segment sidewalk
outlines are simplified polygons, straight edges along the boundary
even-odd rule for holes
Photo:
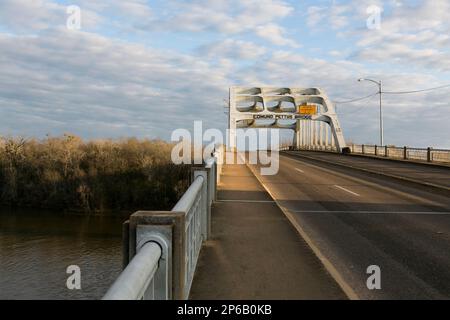
[[[223,169],[223,173],[218,195],[219,200],[212,208],[212,239],[206,242],[201,251],[191,291],[190,299],[346,299],[345,295],[336,283],[327,272],[311,250],[263,188],[246,165],[226,165]]]

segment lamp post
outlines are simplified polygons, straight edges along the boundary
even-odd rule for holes
[[[371,79],[362,78],[358,79],[359,82],[364,81],[369,81],[374,83],[378,85],[379,91],[378,90],[379,96],[379,112],[380,134],[380,145],[383,146],[384,144],[384,133],[383,122],[382,103],[382,83],[381,79],[380,81],[373,80]]]

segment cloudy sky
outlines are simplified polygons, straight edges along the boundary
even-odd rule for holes
[[[364,77],[383,80],[385,91],[408,91],[450,84],[450,0],[363,0],[331,1],[269,0],[69,0],[0,0],[0,135],[16,135],[41,137],[69,132],[87,138],[121,137],[132,136],[169,139],[173,128],[193,128],[193,120],[204,120],[204,127],[225,129],[227,118],[224,107],[229,85],[261,85],[309,87],[318,86],[326,90],[333,101],[341,101],[364,96],[378,91],[374,83],[357,83],[357,78]],[[385,139],[388,144],[420,146],[450,147],[450,88],[414,94],[384,95]],[[378,138],[378,115],[377,96],[366,100],[338,105],[338,113],[347,139],[360,143],[376,143]],[[71,16],[66,10],[71,4],[81,8],[81,29],[73,28]],[[380,24],[377,29],[374,5],[382,9]]]

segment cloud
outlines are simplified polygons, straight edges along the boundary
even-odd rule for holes
[[[401,42],[399,43],[387,42],[359,51],[356,57],[362,60],[376,62],[389,61],[390,63],[401,64],[407,64],[412,68],[419,66],[423,68],[435,69],[442,71],[450,71],[450,53],[441,51],[435,49],[422,47],[423,48],[415,48]]]
[[[346,27],[349,23],[350,19],[348,15],[352,8],[348,5],[341,5],[333,4],[330,6],[309,6],[306,11],[307,21],[308,27],[315,30],[322,29],[329,26],[333,29],[340,29]]]
[[[317,26],[326,16],[327,7],[311,6],[307,8],[307,25],[311,28],[313,28]]]
[[[285,18],[293,12],[294,8],[285,1],[277,0],[249,0],[245,1],[233,0],[216,0],[212,1],[202,0],[196,0],[188,3],[181,1],[176,1],[170,2],[173,10],[169,10],[167,14],[157,17],[141,24],[141,28],[145,30],[193,32],[214,32],[227,35],[233,35],[253,32],[260,37],[278,45],[285,45],[296,46],[293,41],[285,38],[283,28],[273,21]]]
[[[90,0],[73,0],[72,3],[80,6],[83,12],[87,11],[90,12],[94,12],[100,16],[105,17],[102,21],[102,25],[109,28],[134,29],[143,21],[149,20],[153,18],[153,12],[148,0],[98,0],[94,1]]]
[[[272,43],[278,46],[288,46],[296,48],[300,46],[294,40],[287,38],[285,34],[286,32],[283,28],[276,24],[271,23],[266,25],[257,27],[256,30],[256,35],[271,42]]]
[[[415,6],[403,4],[394,6],[388,13],[382,15],[380,30],[360,30],[354,33],[358,39],[356,48],[353,57],[366,61],[387,61],[399,65],[420,67],[435,70],[441,72],[446,72],[450,70],[450,23],[447,13],[450,9],[450,2],[443,0],[425,0]]]
[[[241,60],[252,60],[257,59],[267,53],[267,49],[266,48],[255,44],[255,43],[247,41],[233,39],[229,38],[222,41],[215,42],[204,45],[198,48],[198,52],[203,55],[209,58],[225,58]]]
[[[40,119],[32,130],[34,135],[38,130],[40,137],[48,131],[57,132],[71,131],[81,135],[87,135],[90,131],[101,136],[143,135],[168,137],[169,130],[184,126],[187,121],[202,118],[204,114],[211,114],[210,120],[219,118],[222,113],[221,108],[213,108],[212,97],[226,97],[227,83],[223,70],[217,66],[213,71],[210,65],[191,56],[147,48],[141,45],[112,40],[104,37],[87,33],[58,30],[38,37],[30,36],[10,36],[0,35],[0,46],[2,52],[0,82],[0,107],[2,114],[0,121],[3,133],[18,134],[28,133],[30,127],[17,126],[12,124],[33,123],[35,119]]]
[[[1,25],[15,32],[25,33],[30,32],[34,33],[51,28],[62,28],[66,26],[66,21],[69,15],[66,13],[67,6],[47,0],[36,0],[32,1],[24,0],[2,0],[0,3],[0,19]],[[90,10],[82,9],[81,15],[82,19],[82,26],[86,28],[91,28],[98,24],[101,20],[100,16]]]
[[[168,29],[172,30],[201,32],[202,31],[216,31],[230,34],[234,34],[254,29],[257,27],[285,17],[291,13],[293,9],[290,5],[283,1],[269,0],[250,0],[246,1],[232,0],[197,0],[187,3],[183,1],[176,1],[172,2],[173,13],[168,14],[157,19],[149,27]]]
[[[131,0],[125,1],[121,0],[115,1],[108,0],[109,6],[113,2],[117,10],[117,11],[128,17],[133,17],[141,19],[142,18],[146,19],[152,16],[152,11],[149,5],[147,0],[135,0],[129,1]]]
[[[5,0],[0,2],[0,19],[3,25],[14,30],[39,30],[47,28],[49,24],[57,24],[64,25],[66,17],[65,9],[66,7],[49,1],[41,0],[32,1],[20,0]]]
[[[377,66],[386,70],[408,68],[421,69],[426,72],[430,71],[444,73],[449,71],[450,53],[450,23],[447,13],[450,9],[450,2],[446,0],[422,0],[417,2],[390,0],[392,1],[368,0],[353,0],[325,6],[311,6],[306,9],[307,23],[312,31],[340,29],[337,37],[347,40],[348,46],[345,51],[348,59],[356,59],[362,63],[377,63]],[[365,24],[369,17],[368,8],[375,5],[382,9],[380,29],[369,30]]]

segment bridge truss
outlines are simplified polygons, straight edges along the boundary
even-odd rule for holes
[[[334,106],[321,88],[290,88],[268,87],[250,87],[232,86],[229,91],[229,128],[228,145],[233,151],[236,147],[236,136],[238,128],[274,128],[294,130],[293,147],[297,149],[322,150],[331,150],[342,152],[346,145]],[[317,113],[308,115],[299,113],[299,106],[307,106],[316,106]]]

